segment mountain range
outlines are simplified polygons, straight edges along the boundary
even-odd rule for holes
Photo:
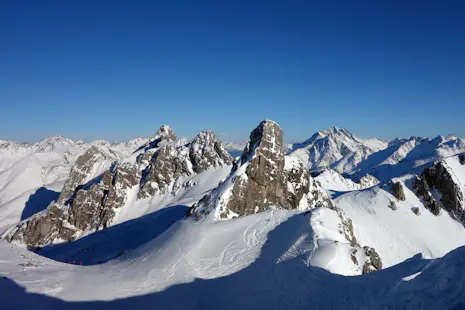
[[[171,127],[163,124],[152,138],[137,138],[124,143],[72,141],[58,135],[30,145],[0,140],[0,275],[0,290],[5,309],[56,308],[116,309],[156,306],[173,309],[240,308],[249,309],[265,308],[288,309],[304,308],[333,309],[461,309],[465,304],[463,279],[459,275],[465,264],[465,140],[451,135],[432,138],[413,137],[383,141],[376,138],[364,139],[336,127],[313,134],[308,140],[298,143],[286,143],[283,129],[273,120],[263,120],[251,133],[247,142],[221,142],[213,131],[202,131],[191,140],[178,137]]]

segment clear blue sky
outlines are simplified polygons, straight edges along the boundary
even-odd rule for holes
[[[356,134],[386,138],[415,135],[430,136],[452,133],[465,137],[465,1],[200,1],[35,1],[0,1],[0,139],[32,141],[57,133],[72,138],[122,140],[141,135],[150,137],[161,124],[168,123],[180,135],[191,137],[203,129],[213,129],[225,140],[243,140],[263,118],[274,119],[284,128],[286,140],[306,139],[316,131],[332,126],[345,127]]]

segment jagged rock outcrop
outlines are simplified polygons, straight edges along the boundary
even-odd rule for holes
[[[187,145],[179,147],[172,145],[163,146],[153,154],[149,164],[143,173],[143,177],[141,181],[141,188],[138,194],[138,198],[146,198],[154,195],[160,192],[166,192],[170,186],[178,186],[176,181],[180,178],[190,176],[196,173],[201,173],[209,168],[213,168],[230,165],[233,159],[221,144],[216,135],[211,131],[203,131],[197,135],[191,143]]]
[[[158,130],[155,136],[154,136],[148,141],[135,150],[134,153],[135,153],[142,150],[147,150],[156,148],[170,143],[177,140],[177,137],[175,133],[170,126],[166,125],[162,125]]]
[[[95,177],[95,173],[107,158],[103,152],[94,146],[79,158],[72,170],[56,203],[52,202],[46,211],[35,215],[26,221],[9,230],[3,237],[6,241],[22,243],[30,247],[39,247],[61,241],[74,241],[84,232],[91,232],[106,228],[111,225],[117,214],[127,203],[130,190],[135,189],[138,198],[146,198],[162,193],[166,194],[173,193],[182,183],[183,178],[202,172],[208,169],[231,165],[232,159],[222,146],[215,134],[210,131],[201,132],[191,143],[186,144],[184,139],[178,139],[170,127],[164,125],[150,141],[139,148],[132,160],[124,160],[120,162],[114,162],[112,166],[101,175]]]
[[[125,190],[138,184],[137,174],[132,165],[124,164],[123,165],[114,167],[110,170],[106,171],[100,181],[91,185],[86,189],[77,189],[73,195],[65,204],[59,202],[53,203],[48,207],[47,212],[41,213],[35,215],[27,221],[19,225],[7,233],[3,238],[10,242],[15,241],[21,241],[30,246],[41,246],[51,244],[56,240],[73,241],[78,237],[78,233],[82,231],[92,231],[107,227],[114,216],[116,211],[123,206],[126,201]]]
[[[462,191],[459,184],[454,180],[453,173],[444,160],[438,160],[429,167],[424,170],[421,175],[415,182],[414,187],[418,196],[424,200],[427,208],[435,214],[439,214],[439,207],[444,209],[455,219],[465,225],[464,199]],[[430,190],[435,189],[441,196],[439,201],[436,200]]]
[[[75,164],[71,170],[70,174],[67,179],[64,185],[57,202],[65,202],[71,197],[78,187],[84,185],[96,177],[95,173],[99,171],[98,166],[101,166],[108,158],[104,152],[96,146],[92,146],[82,155],[78,157]]]
[[[193,165],[194,172],[200,173],[206,170],[211,167],[216,167],[231,164],[233,160],[229,153],[223,146],[213,131],[202,131],[196,136],[192,142],[189,147],[189,158]]]
[[[376,249],[366,246],[363,247],[366,257],[365,265],[364,263],[363,270],[363,274],[365,274],[380,270],[382,269],[382,263],[381,259],[379,255],[375,250]]]
[[[461,154],[460,156],[459,154],[459,161],[461,165],[465,165],[465,154]]]
[[[401,183],[399,182],[392,182],[391,185],[394,195],[397,199],[401,201],[405,201],[405,195],[403,187]]]
[[[360,178],[361,179],[357,182],[360,184],[360,188],[362,188],[362,189],[371,187],[380,183],[380,181],[375,177],[369,174],[367,174]]]
[[[239,161],[228,178],[215,190],[210,194],[206,196],[197,204],[191,208],[190,214],[200,215],[214,213],[216,217],[224,219],[252,214],[264,211],[273,206],[288,209],[308,209],[317,206],[332,206],[332,202],[310,177],[305,165],[294,157],[285,158],[283,150],[283,131],[274,121],[266,120],[261,122],[257,128],[252,131],[249,141]]]
[[[440,213],[440,203],[436,201],[431,192],[427,181],[425,175],[422,174],[420,177],[416,177],[415,181],[414,182],[414,189],[416,194],[422,201],[425,207],[435,215],[439,215]]]

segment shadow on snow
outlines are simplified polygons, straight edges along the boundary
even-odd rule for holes
[[[96,232],[70,243],[64,243],[52,245],[41,248],[38,254],[52,259],[58,261],[74,264],[87,265],[92,265],[104,263],[122,255],[125,251],[136,248],[154,239],[185,215],[189,207],[181,205],[161,209],[148,215],[121,223]]]
[[[26,219],[39,212],[45,210],[52,201],[56,201],[60,193],[48,189],[44,187],[40,187],[42,188],[37,189],[35,193],[31,194],[27,202],[26,203],[21,216],[21,221]]]
[[[421,271],[431,261],[423,259],[418,255],[400,264],[378,272],[362,276],[348,277],[332,274],[320,268],[306,266],[302,261],[302,257],[286,260],[277,264],[277,259],[293,244],[299,236],[295,229],[305,221],[309,221],[308,216],[300,214],[290,218],[269,232],[267,241],[262,248],[260,255],[251,265],[231,275],[212,279],[196,279],[191,283],[177,284],[159,292],[108,301],[95,301],[71,302],[39,294],[25,292],[24,288],[7,278],[0,279],[0,298],[3,302],[2,309],[84,309],[110,309],[114,310],[125,309],[256,309],[368,309],[401,281],[404,277]]]

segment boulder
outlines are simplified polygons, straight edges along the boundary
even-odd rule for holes
[[[405,195],[402,184],[399,182],[394,182],[396,183],[392,183],[392,188],[394,195],[397,199],[401,201],[405,201]]]

